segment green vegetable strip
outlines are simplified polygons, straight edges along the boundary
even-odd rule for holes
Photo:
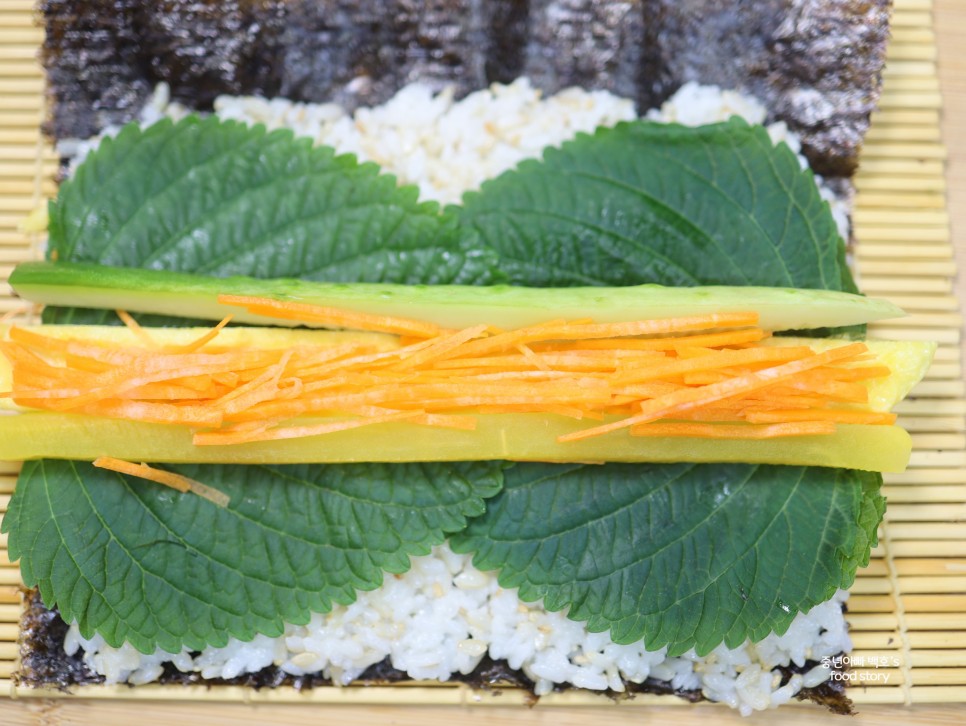
[[[635,437],[622,430],[583,441],[557,443],[557,437],[587,426],[585,422],[547,414],[477,414],[477,430],[469,431],[424,426],[400,422],[375,424],[313,437],[220,446],[194,446],[190,429],[177,426],[124,421],[73,414],[40,412],[0,417],[0,460],[50,458],[91,460],[102,455],[135,461],[250,464],[451,461],[505,459],[521,461],[566,462],[732,462],[837,467],[886,472],[904,471],[911,451],[910,437],[903,429],[892,426],[840,425],[835,434],[758,440],[728,440],[682,437]],[[307,424],[321,419],[303,419]]]
[[[216,320],[232,312],[237,322],[253,324],[297,325],[248,313],[240,308],[217,304],[217,294],[252,295],[417,319],[456,329],[483,323],[505,328],[516,328],[557,319],[579,319],[589,317],[601,323],[702,314],[712,312],[758,312],[761,327],[769,331],[848,326],[905,315],[891,302],[836,291],[754,287],[716,287],[670,288],[654,285],[619,287],[530,288],[509,286],[409,285],[366,283],[327,283],[290,279],[263,280],[245,277],[216,278],[192,274],[76,263],[33,262],[20,264],[10,276],[10,284],[20,297],[48,305],[67,305],[175,315]]]

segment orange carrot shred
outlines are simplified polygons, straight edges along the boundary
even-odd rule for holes
[[[259,432],[237,433],[215,431],[198,433],[193,436],[194,445],[223,445],[305,437],[333,433],[363,426],[415,418],[423,413],[419,411],[405,411],[387,415],[336,421],[313,425],[279,427]]]
[[[435,324],[404,318],[370,314],[331,307],[266,298],[222,294],[216,299],[222,304],[246,307],[252,313],[283,319],[322,323],[332,327],[345,328],[400,334],[423,337],[432,337],[441,333],[441,328]]]
[[[167,353],[188,353],[193,352],[201,348],[216,338],[223,328],[233,319],[234,315],[227,315],[215,326],[197,339],[186,344],[178,346],[174,345],[167,345],[162,348]]]
[[[262,350],[208,346],[228,323],[230,316],[184,345],[160,345],[128,315],[119,310],[139,344],[121,345],[55,338],[30,330],[13,327],[0,345],[13,370],[11,389],[5,396],[22,406],[206,429],[193,434],[195,445],[228,445],[320,435],[381,422],[406,421],[413,424],[468,430],[476,428],[475,414],[538,413],[603,422],[559,439],[576,440],[627,427],[637,435],[752,438],[830,433],[840,423],[891,424],[895,416],[858,410],[868,397],[867,380],[891,373],[886,366],[860,363],[871,358],[862,344],[845,345],[818,354],[806,345],[758,346],[768,334],[757,327],[754,313],[728,313],[612,323],[554,320],[511,331],[482,325],[451,331],[434,324],[293,302],[243,296],[222,296],[221,301],[287,320],[394,333],[404,345],[387,350],[373,344],[355,343]]]
[[[167,486],[183,493],[192,492],[221,507],[227,507],[230,499],[226,494],[203,483],[182,475],[156,468],[144,463],[137,464],[112,457],[101,456],[92,462],[93,466],[140,478]]]
[[[835,432],[835,422],[804,420],[800,422],[788,423],[777,423],[763,426],[750,424],[655,422],[632,426],[629,433],[635,436],[661,436],[676,437],[680,436],[708,438],[735,439],[757,439],[811,435],[823,435]]]
[[[146,348],[158,348],[157,344],[147,331],[126,311],[118,309],[115,312],[124,324],[141,342]]]
[[[841,423],[875,425],[893,425],[897,418],[896,414],[876,412],[838,409],[808,410],[768,410],[748,409],[745,414],[746,420],[753,423],[769,423],[814,420],[820,420]]]
[[[557,437],[560,442],[579,440],[606,433],[615,430],[664,418],[670,418],[677,413],[698,408],[702,405],[738,396],[758,388],[768,386],[806,370],[838,360],[851,358],[868,350],[864,344],[854,343],[786,363],[764,371],[751,373],[727,381],[693,389],[686,389],[643,403],[639,414],[614,422]]]

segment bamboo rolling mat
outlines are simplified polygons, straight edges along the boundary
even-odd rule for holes
[[[942,105],[937,74],[931,0],[895,0],[893,34],[881,103],[863,151],[854,216],[857,266],[862,290],[891,299],[911,313],[908,318],[871,327],[870,333],[883,338],[938,340],[938,356],[925,380],[899,408],[900,423],[911,432],[915,446],[909,471],[885,478],[889,506],[870,565],[859,573],[847,608],[853,642],[851,698],[858,704],[966,703],[966,400],[960,348],[962,318],[952,284],[956,272],[945,197],[944,152],[938,125]],[[29,0],[0,2],[0,315],[19,306],[5,281],[16,262],[39,257],[39,241],[17,230],[25,217],[56,191],[52,179],[58,162],[38,131],[43,114],[43,77],[36,58],[43,30],[36,27]],[[456,686],[412,684],[389,687],[320,688],[306,694],[284,689],[256,693],[236,688],[87,687],[76,693],[91,698],[323,703],[343,705],[455,705],[477,703],[507,706],[526,702],[523,692],[503,689],[500,699]],[[57,696],[16,686],[12,678],[17,665],[20,584],[18,568],[8,560],[5,537],[0,534],[0,697]],[[573,706],[600,705],[599,697],[571,692],[543,698],[540,703]],[[19,466],[0,462],[0,513],[6,509]],[[639,697],[629,704],[685,704],[674,697]]]

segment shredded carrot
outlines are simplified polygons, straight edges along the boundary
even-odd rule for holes
[[[194,445],[228,445],[253,442],[305,437],[333,433],[363,426],[415,418],[423,413],[418,411],[410,412],[406,411],[378,416],[330,422],[315,425],[280,427],[272,428],[264,431],[241,433],[221,431],[198,433],[193,436]]]
[[[769,335],[757,327],[754,313],[731,313],[610,323],[556,320],[511,331],[480,324],[461,330],[442,329],[434,324],[293,302],[243,296],[221,296],[219,301],[287,320],[394,333],[401,345],[389,351],[358,343],[265,350],[208,346],[229,322],[230,315],[186,345],[161,345],[122,310],[118,313],[134,333],[138,344],[122,345],[53,338],[36,331],[13,327],[0,345],[14,372],[10,391],[5,394],[21,406],[183,426],[194,429],[195,445],[227,445],[329,434],[350,428],[397,421],[464,430],[476,428],[475,414],[541,413],[600,423],[560,438],[569,442],[629,427],[634,435],[755,438],[831,433],[839,423],[889,425],[895,416],[861,410],[868,397],[868,381],[891,374],[888,367],[872,363],[862,344],[843,345],[818,354],[806,345],[759,345]],[[307,423],[299,417],[322,417],[318,423]]]
[[[150,335],[130,314],[123,310],[116,310],[115,312],[124,324],[141,342],[146,348],[157,348],[158,346],[156,342]]]
[[[39,311],[39,305],[26,304],[21,306],[12,308],[0,315],[0,324],[6,324],[20,316],[24,316],[25,318],[32,313]]]
[[[706,386],[681,390],[656,399],[642,402],[641,413],[615,422],[561,436],[558,440],[563,442],[583,439],[623,428],[664,418],[671,418],[677,413],[699,408],[705,405],[744,394],[759,388],[773,385],[798,373],[838,360],[846,360],[867,351],[865,344],[855,343],[779,365],[775,367]]]
[[[234,315],[227,315],[213,328],[205,333],[194,341],[180,346],[167,345],[162,348],[167,353],[188,353],[193,352],[199,349],[216,338],[223,328],[233,319]]]
[[[137,464],[112,457],[101,456],[92,462],[93,466],[140,478],[167,486],[183,493],[192,492],[221,507],[226,507],[230,500],[228,496],[214,488],[182,475],[152,467],[145,463]]]
[[[881,425],[890,425],[895,423],[897,416],[893,413],[886,413],[840,409],[812,410],[767,410],[750,409],[745,412],[745,419],[753,423],[769,423],[790,421],[820,420],[832,422],[854,424]]]
[[[715,438],[730,439],[760,439],[792,436],[821,435],[835,433],[835,422],[805,420],[800,422],[790,423],[779,423],[761,426],[757,425],[698,423],[654,422],[631,427],[630,433],[635,436],[654,436]]]
[[[246,307],[252,313],[280,319],[296,320],[304,322],[318,322],[332,327],[347,328],[407,335],[424,338],[437,336],[441,331],[440,327],[434,324],[405,318],[375,315],[331,307],[266,298],[221,294],[217,299],[220,304]]]

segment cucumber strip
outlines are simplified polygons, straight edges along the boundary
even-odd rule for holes
[[[759,312],[761,328],[772,331],[851,326],[904,315],[902,310],[888,301],[833,291],[751,287],[666,288],[661,286],[550,288],[403,285],[362,283],[326,283],[292,279],[220,278],[153,270],[109,267],[82,263],[29,262],[17,266],[8,281],[18,295],[33,302],[54,305],[115,309],[217,320],[232,312],[236,322],[266,325],[295,325],[299,324],[250,314],[239,308],[217,304],[217,294],[254,295],[350,309],[375,314],[400,316],[427,321],[449,328],[462,328],[483,323],[505,328],[516,328],[557,319],[591,318],[601,323],[723,312]]]
[[[655,462],[736,463],[826,466],[886,472],[903,472],[911,454],[911,439],[903,429],[893,426],[840,425],[835,434],[758,440],[714,440],[686,437],[633,437],[625,429],[583,441],[557,443],[558,436],[586,427],[587,423],[549,414],[478,414],[476,431],[435,428],[401,422],[383,423],[311,437],[224,446],[193,446],[191,430],[178,426],[129,422],[74,414],[40,412],[0,416],[0,461],[45,458],[91,460],[99,456],[162,463],[225,463],[258,464],[447,461],[499,459],[552,462]],[[316,418],[300,421],[311,424],[327,420]]]

